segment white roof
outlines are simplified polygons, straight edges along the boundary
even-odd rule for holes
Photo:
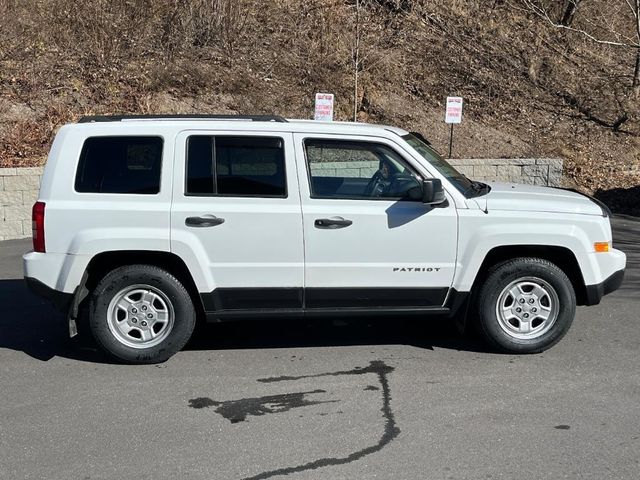
[[[339,126],[344,126],[348,128],[351,133],[353,128],[366,129],[386,130],[395,133],[400,136],[407,135],[409,132],[403,129],[397,127],[386,125],[355,122],[340,121],[326,122],[304,119],[287,119],[287,122],[292,124],[307,125],[313,125],[313,129],[317,130],[318,126],[325,126],[330,127],[338,125]]]
[[[132,127],[139,126],[147,129],[153,124],[163,129],[168,128],[182,130],[203,130],[201,129],[256,131],[273,131],[309,133],[335,133],[363,135],[389,136],[390,133],[401,136],[408,134],[406,130],[391,126],[365,123],[336,121],[330,122],[325,122],[303,119],[289,119],[285,122],[267,121],[253,121],[249,119],[237,118],[190,118],[186,116],[182,118],[126,118],[119,120],[82,123],[73,124],[74,128],[95,130],[120,130],[125,129],[130,132]]]

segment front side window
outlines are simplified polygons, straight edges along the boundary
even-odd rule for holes
[[[187,141],[187,168],[186,195],[197,196],[210,196],[214,195],[229,196],[286,197],[286,182],[283,138],[237,136],[190,136]]]
[[[358,199],[419,200],[421,195],[420,178],[410,169],[396,152],[384,144],[370,142],[315,139],[306,139],[305,150],[310,180],[312,198]]]
[[[156,137],[136,137],[120,136],[118,137],[90,137],[85,140],[81,153],[75,181],[75,191],[83,193],[147,194],[157,194],[160,189],[160,182],[163,142],[162,138]]]

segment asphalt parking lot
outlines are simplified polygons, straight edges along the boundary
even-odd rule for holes
[[[490,353],[472,339],[462,338],[444,321],[405,319],[322,322],[291,321],[238,323],[207,326],[188,347],[163,365],[127,366],[110,364],[89,342],[65,340],[63,319],[45,302],[31,295],[23,285],[20,255],[30,248],[30,241],[0,241],[0,478],[5,479],[295,479],[560,479],[638,479],[640,467],[640,218],[614,218],[614,244],[628,253],[628,270],[623,287],[595,307],[581,307],[567,337],[554,348],[540,355],[514,356]]]

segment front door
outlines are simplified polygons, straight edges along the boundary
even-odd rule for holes
[[[443,306],[454,275],[457,237],[457,214],[451,198],[444,205],[432,207],[415,199],[415,188],[424,176],[399,146],[390,141],[338,135],[295,134],[296,155],[300,163],[299,171],[304,229],[305,279],[305,305],[308,309],[331,308],[409,308],[426,309]]]
[[[171,217],[171,248],[174,253],[200,267],[200,271],[192,272],[207,311],[224,311],[302,308],[303,268],[303,241],[301,227],[301,210],[292,137],[291,133],[203,131],[181,132],[176,141],[176,169]]]

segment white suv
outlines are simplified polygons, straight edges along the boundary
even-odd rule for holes
[[[60,129],[51,148],[33,215],[34,251],[24,255],[25,278],[33,290],[50,298],[67,313],[72,331],[82,305],[88,305],[90,330],[101,347],[124,362],[149,363],[164,361],[187,344],[198,318],[214,321],[251,317],[376,314],[456,315],[476,324],[485,338],[499,350],[517,353],[539,352],[559,342],[573,320],[576,304],[592,305],[621,284],[626,261],[625,254],[613,248],[608,208],[595,200],[566,190],[510,184],[486,184],[469,180],[440,157],[420,135],[389,126],[337,122],[327,123],[260,116],[141,116],[135,117],[89,117]]]

